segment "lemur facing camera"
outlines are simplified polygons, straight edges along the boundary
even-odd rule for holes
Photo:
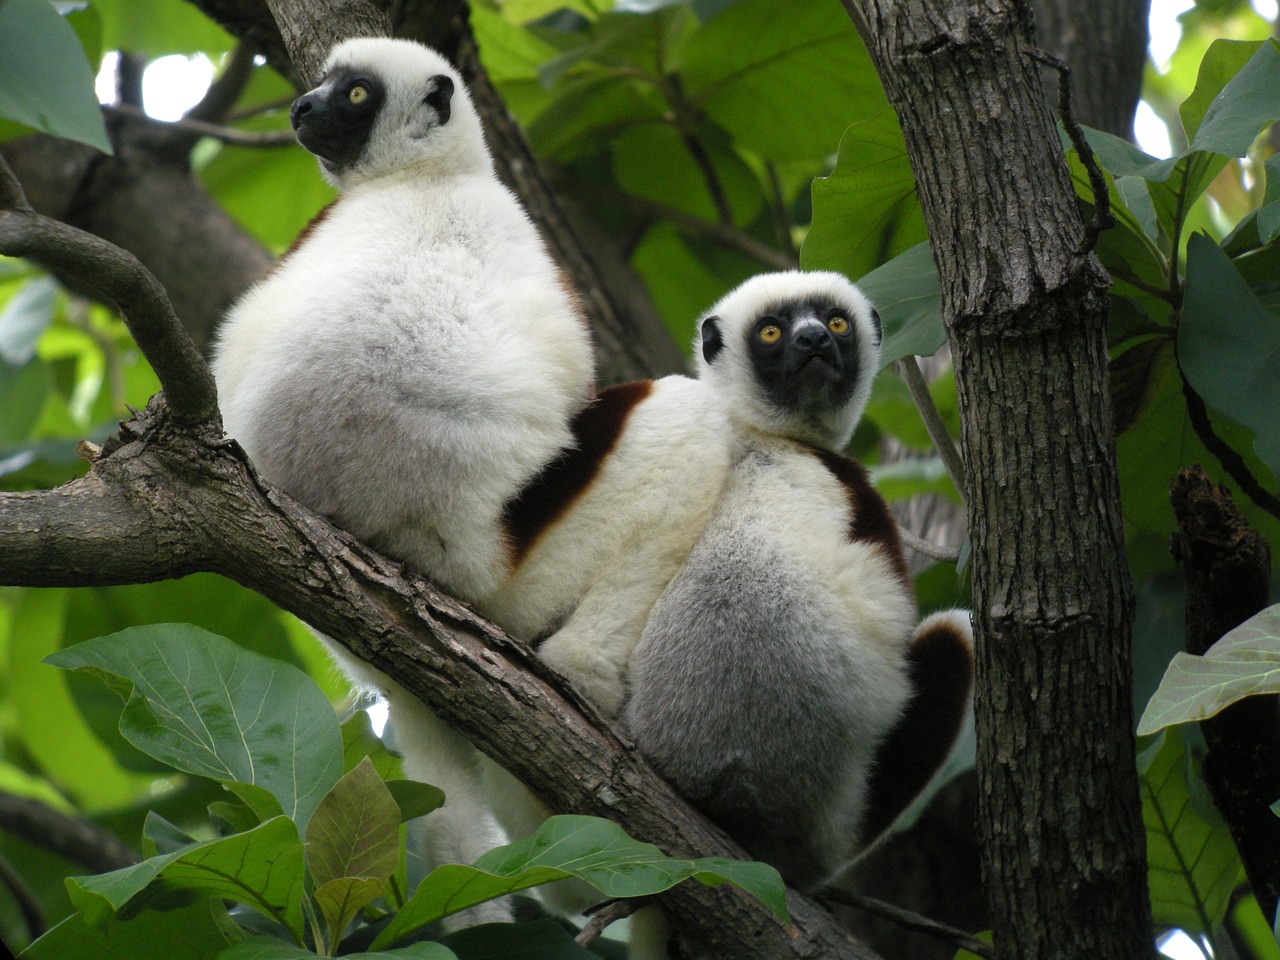
[[[506,504],[571,441],[570,420],[588,402],[594,376],[589,334],[573,297],[517,199],[496,178],[476,112],[456,71],[443,57],[422,45],[402,40],[356,39],[333,48],[321,84],[295,101],[290,117],[301,145],[318,156],[323,174],[341,193],[269,274],[234,306],[222,327],[214,366],[225,423],[265,479],[464,600],[481,599],[508,575],[511,561],[503,518]],[[449,800],[425,822],[429,860],[470,862],[501,839],[486,820],[475,750],[406,691],[330,642],[338,661],[355,680],[385,692],[409,775],[442,786]],[[480,919],[507,917],[505,905],[480,909]]]
[[[713,515],[680,570],[652,610],[630,662],[630,697],[622,715],[638,746],[662,775],[735,837],[755,857],[775,865],[788,883],[810,892],[833,878],[892,823],[945,759],[964,721],[972,678],[972,635],[967,613],[952,610],[926,618],[915,630],[915,603],[895,523],[860,465],[840,455],[865,407],[879,362],[880,319],[860,291],[839,274],[786,272],[752,278],[722,299],[701,321],[701,383],[730,426],[733,462]]]

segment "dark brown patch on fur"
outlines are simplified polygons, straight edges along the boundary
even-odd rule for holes
[[[952,748],[963,725],[973,680],[973,656],[967,637],[943,621],[912,640],[907,656],[913,694],[903,715],[878,750],[869,788],[867,805],[859,845],[864,848],[880,838],[934,776]]]
[[[276,261],[272,268],[273,271],[278,268],[308,239],[311,234],[329,215],[341,197],[332,201],[319,211],[298,234],[289,246]]]
[[[887,504],[871,484],[867,471],[861,464],[833,452],[813,447],[815,454],[834,477],[845,487],[852,511],[849,535],[852,542],[868,541],[879,545],[904,585],[910,587],[911,581],[896,522],[890,512]]]
[[[604,391],[575,417],[571,427],[575,440],[574,447],[546,466],[507,506],[504,512],[504,526],[508,536],[512,568],[517,568],[539,538],[591,485],[604,460],[614,447],[632,410],[652,392],[652,381],[640,381],[616,386]]]

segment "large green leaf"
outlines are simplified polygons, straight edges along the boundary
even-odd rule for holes
[[[1139,724],[1138,734],[1149,734],[1171,725],[1207,719],[1243,697],[1280,693],[1280,604],[1264,610],[1224,635],[1202,657],[1180,652],[1174,656],[1157,691],[1148,704]]]
[[[138,627],[85,642],[51,655],[45,661],[64,668],[91,671],[127,700],[120,722],[121,731],[136,747],[180,770],[217,780],[248,783],[269,791],[303,830],[314,808],[342,774],[342,742],[333,708],[310,679],[288,664],[244,650],[228,640],[187,624],[164,624]]]
[[[370,877],[385,880],[390,877],[396,863],[400,809],[367,757],[338,781],[317,806],[306,831],[307,865],[312,880],[319,886],[344,877]]]
[[[93,0],[102,18],[103,44],[105,49],[125,50],[155,58],[169,54],[205,52],[210,53],[229,51],[234,45],[234,39],[194,5],[170,0],[145,2],[134,0]]]
[[[1234,157],[1244,156],[1263,127],[1280,117],[1280,44],[1273,40],[1261,44],[1248,60],[1211,101],[1191,137],[1190,149]],[[1184,123],[1195,115],[1200,103],[1193,94],[1194,108],[1183,111]],[[1222,45],[1231,41],[1218,40],[1210,49],[1207,59]],[[1229,52],[1224,58],[1231,64],[1232,58]],[[1200,91],[1201,83],[1198,79],[1196,90]]]
[[[1193,802],[1189,777],[1193,776],[1180,732],[1174,728],[1165,731],[1139,758],[1143,817],[1147,840],[1148,878],[1154,920],[1157,926],[1178,927],[1192,934],[1212,935],[1225,914],[1240,865],[1229,831],[1210,806],[1203,810]]]
[[[1280,477],[1280,350],[1280,317],[1264,308],[1225,253],[1208,237],[1197,233],[1189,242],[1182,316],[1178,337],[1179,357],[1188,380],[1209,405],[1255,433],[1254,449],[1275,476]]]
[[[83,142],[109,153],[111,149],[94,89],[94,75],[76,33],[47,0],[5,0],[0,5],[0,116],[43,132]]]
[[[177,890],[194,890],[215,898],[230,900],[247,905],[283,926],[301,943],[304,924],[302,910],[303,880],[303,848],[295,825],[285,817],[275,818],[250,831],[193,845],[171,853],[155,856],[134,865],[104,874],[68,878],[68,894],[90,925],[99,926],[123,911],[125,916]]]
[[[14,600],[13,641],[9,646],[9,703],[18,720],[15,738],[45,774],[90,814],[125,806],[146,793],[154,776],[135,775],[122,768],[113,753],[94,732],[71,693],[67,675],[44,664],[41,658],[54,653],[62,646],[64,621],[75,592],[62,589],[25,590]]]
[[[220,903],[213,900],[201,900],[188,906],[163,911],[147,910],[128,920],[120,920],[101,926],[90,926],[81,914],[75,914],[51,929],[19,955],[24,960],[155,960],[161,945],[164,960],[206,960],[243,937]]]
[[[531,837],[486,853],[473,866],[447,865],[436,868],[374,942],[375,949],[391,944],[446,915],[518,890],[572,877],[585,881],[609,898],[641,897],[660,892],[691,877],[713,887],[729,880],[760,899],[780,918],[786,919],[785,889],[775,869],[764,864],[715,858],[682,860],[665,857],[655,846],[630,839],[614,822],[591,817],[559,816],[549,818]]]
[[[721,219],[713,200],[706,173],[695,158],[681,133],[671,124],[646,124],[633,127],[612,142],[612,158],[615,177],[619,186],[634,195],[679,209],[711,222],[717,222]],[[722,192],[734,223],[745,226],[759,215],[763,201],[760,184],[748,166],[733,151],[724,134],[712,125],[704,125],[692,133]]]
[[[881,367],[887,366],[895,360],[908,355],[931,356],[947,341],[941,315],[938,279],[929,244],[925,242],[910,249],[861,278],[857,284],[874,304],[883,324]]]
[[[683,50],[683,81],[690,98],[746,148],[774,159],[819,158],[833,153],[847,125],[889,109],[884,94],[869,57],[850,20],[837,3],[792,3],[781,9],[776,0],[744,0],[716,14],[693,35]]]
[[[855,278],[928,239],[901,130],[893,110],[885,110],[868,119],[849,126],[841,141],[836,166],[829,176],[815,179],[812,186],[813,219],[800,255],[803,267],[811,270],[830,269]]]
[[[1199,64],[1196,81],[1193,91],[1179,107],[1179,116],[1188,141],[1192,141],[1211,107],[1232,78],[1236,76],[1262,44],[1257,41],[1243,41],[1221,38],[1214,41],[1206,51]]]

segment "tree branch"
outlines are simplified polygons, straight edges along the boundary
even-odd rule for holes
[[[91,872],[99,873],[113,870],[139,862],[137,854],[113,834],[91,822],[62,812],[36,800],[0,791],[0,829],[36,846],[41,847],[82,865]]]
[[[264,131],[246,131],[188,117],[172,121],[165,121],[152,118],[139,108],[127,106],[104,107],[108,113],[130,117],[158,128],[191,135],[194,140],[200,137],[211,137],[229,145],[257,148],[274,148],[298,145],[292,130]]]
[[[910,395],[957,491],[963,496],[965,489],[965,475],[963,458],[948,432],[929,390],[915,356],[909,355],[897,361],[895,366],[908,388]]]
[[[32,258],[48,269],[71,274],[96,289],[101,296],[117,306],[164,388],[170,393],[173,416],[181,424],[200,424],[217,414],[216,390],[212,376],[190,337],[178,321],[164,289],[134,256],[86,232],[39,215],[30,207],[10,166],[0,157],[0,251],[7,255]]]
[[[873,913],[890,920],[904,928],[925,934],[953,945],[983,958],[991,958],[995,955],[991,945],[972,936],[967,932],[938,922],[914,912],[866,895],[836,888],[832,888],[822,892],[821,899],[830,902]]]

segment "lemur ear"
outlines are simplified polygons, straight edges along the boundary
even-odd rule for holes
[[[881,317],[875,309],[871,307],[870,312],[870,318],[875,331],[875,341],[878,346],[882,341],[882,324]]]
[[[718,317],[712,316],[704,320],[701,327],[701,347],[704,360],[709,364],[713,363],[716,357],[721,351],[724,345],[723,338],[720,330]]]
[[[454,82],[451,77],[442,74],[432,77],[431,81],[434,85],[432,90],[423,101],[437,112],[440,125],[445,125],[449,121],[451,114],[450,102],[455,89]]]

